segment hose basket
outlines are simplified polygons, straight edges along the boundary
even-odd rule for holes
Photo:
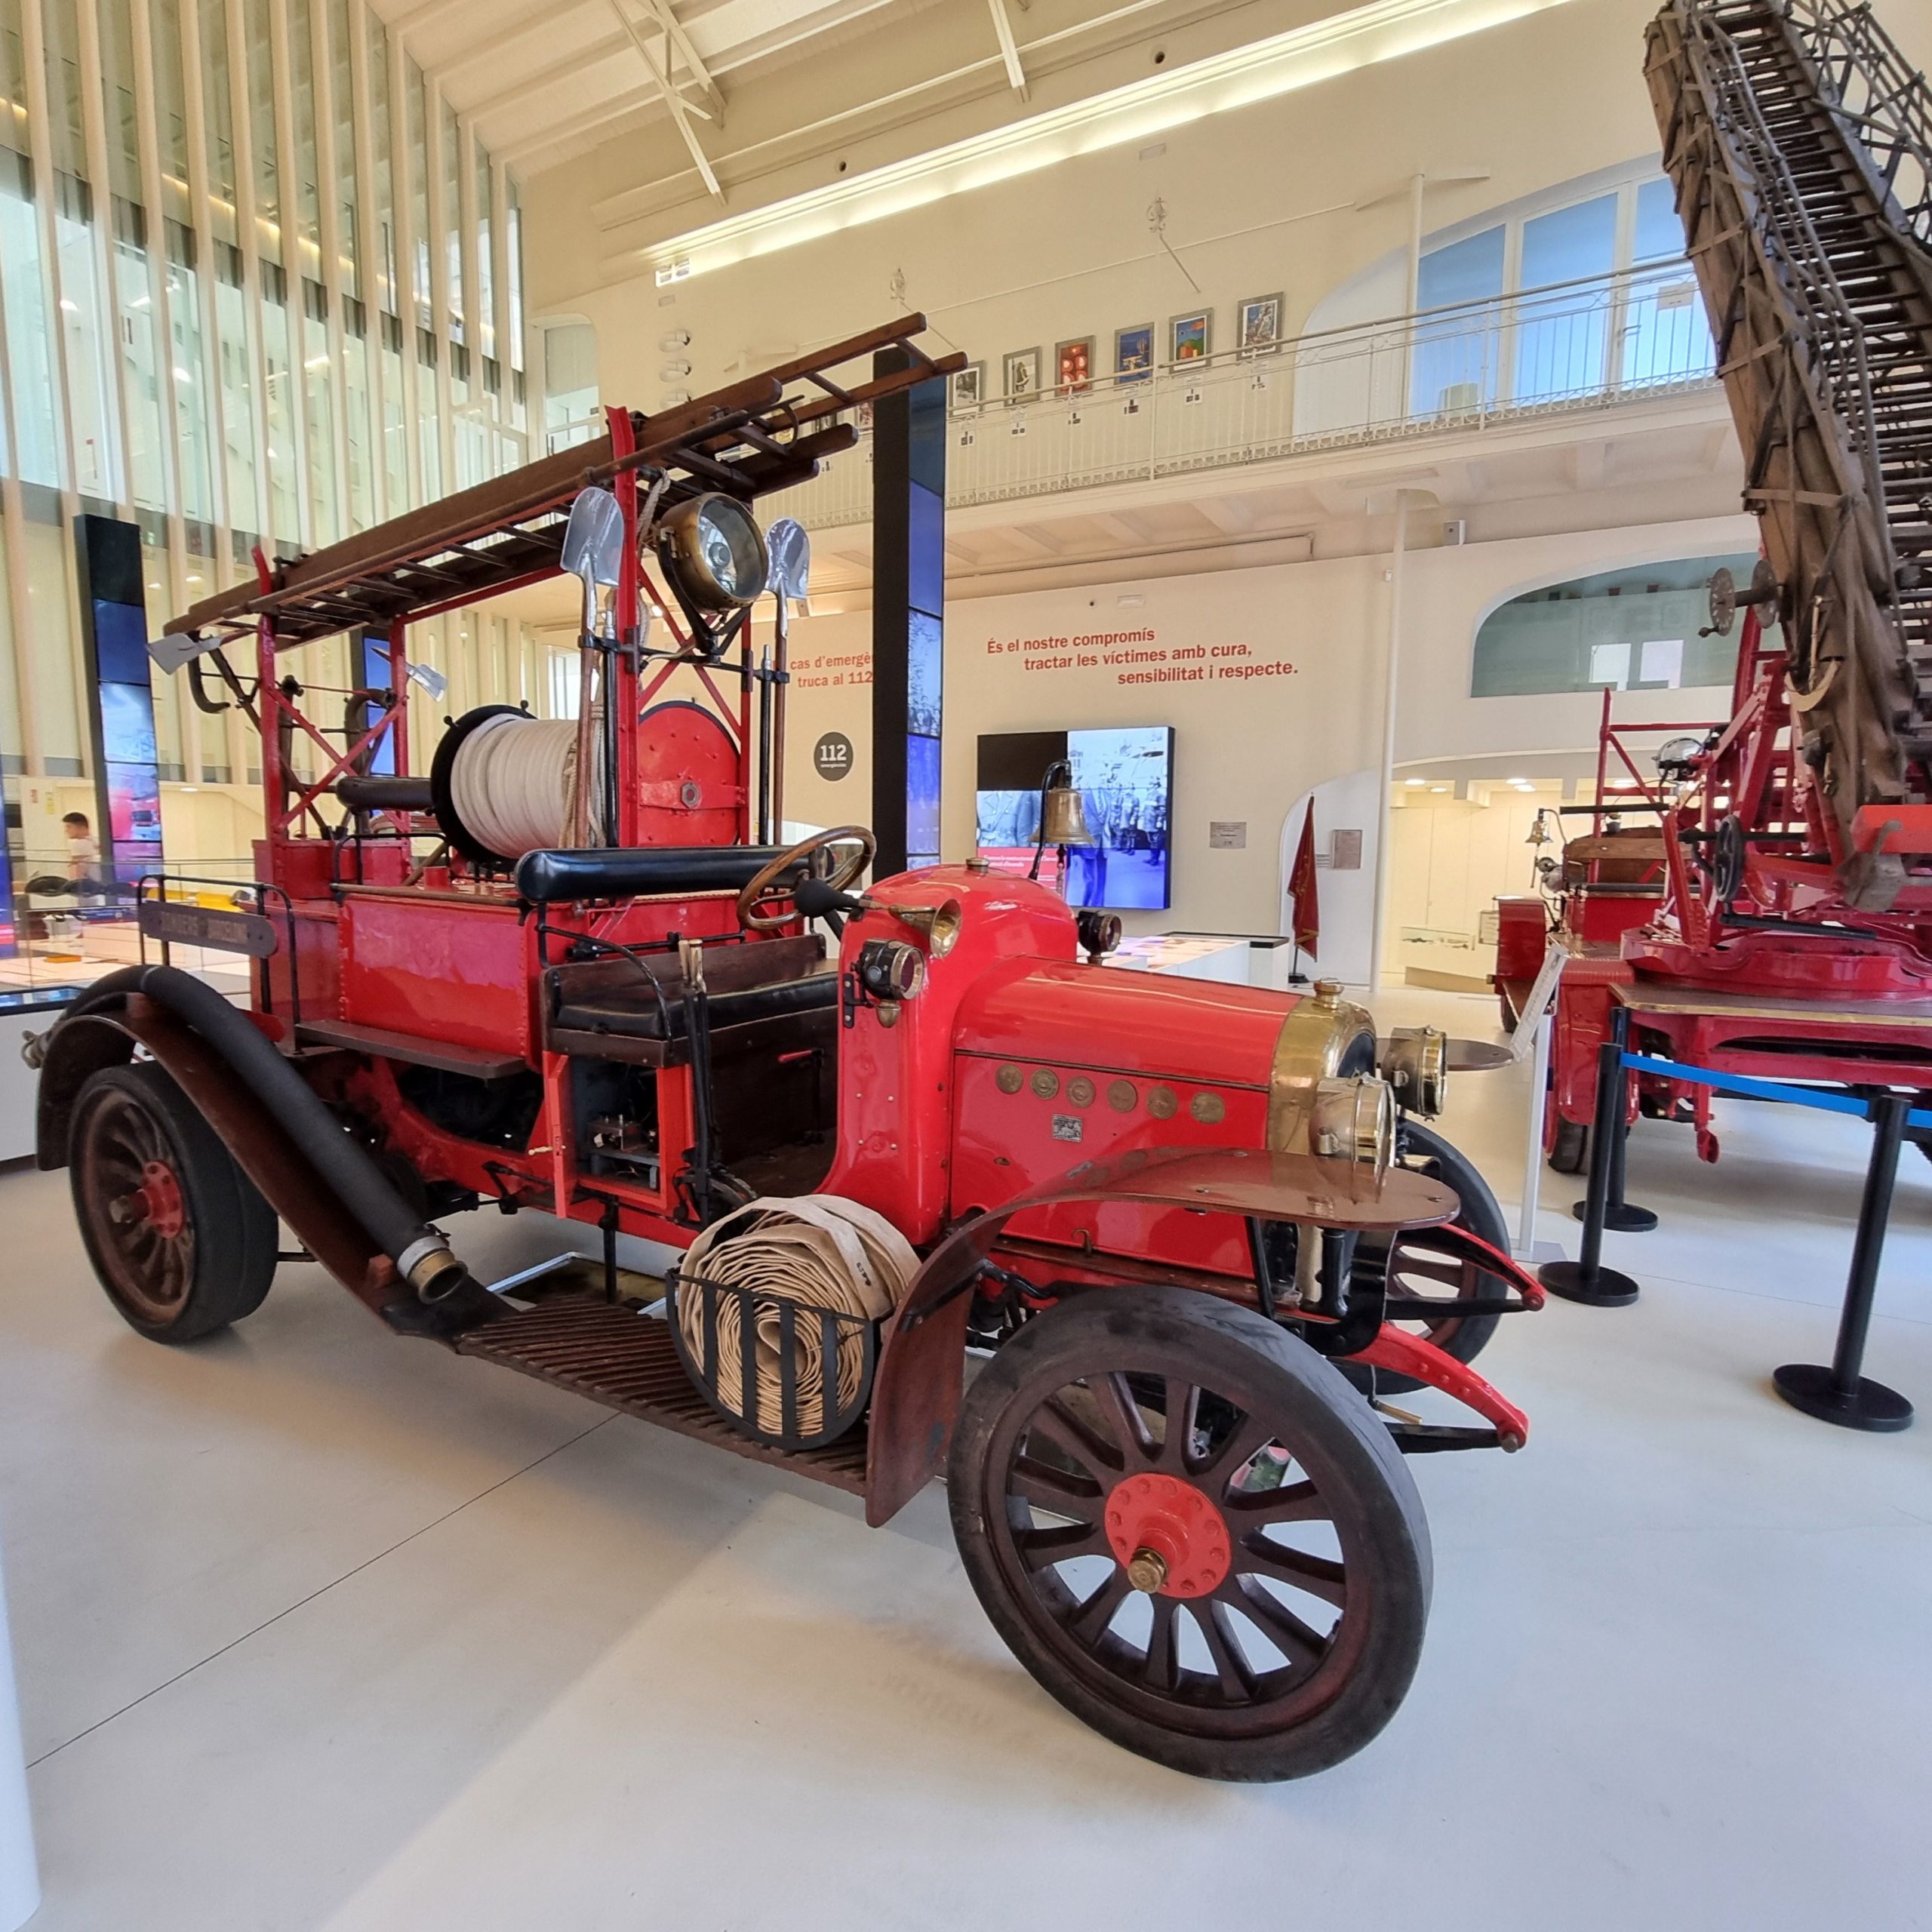
[[[758,1441],[793,1451],[824,1447],[848,1432],[864,1414],[871,1392],[880,1323],[904,1297],[918,1269],[917,1257],[898,1231],[871,1210],[833,1196],[761,1198],[724,1217],[702,1234],[672,1275],[667,1296],[670,1329],[682,1366],[723,1420]]]

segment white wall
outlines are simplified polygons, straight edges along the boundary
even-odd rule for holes
[[[1601,700],[1597,691],[1472,699],[1469,696],[1475,630],[1490,610],[1522,591],[1582,575],[1654,561],[1755,550],[1758,540],[1755,519],[1743,515],[1569,533],[1414,552],[1405,560],[1404,629],[1405,650],[1401,679],[1396,762],[1595,748]],[[1617,716],[1628,721],[1727,717],[1729,691],[1641,691],[1617,694]]]
[[[1366,985],[1371,968],[1376,852],[1380,835],[1380,768],[1365,768],[1324,780],[1290,811],[1282,824],[1278,845],[1278,931],[1291,933],[1293,899],[1287,889],[1306,814],[1312,803],[1314,810],[1318,943],[1312,958],[1303,960],[1304,971],[1356,986]],[[1329,862],[1337,830],[1356,829],[1361,834],[1359,866],[1337,870]]]
[[[1374,769],[1380,758],[1382,685],[1389,620],[1386,558],[1371,555],[952,602],[947,613],[943,851],[953,859],[971,851],[975,738],[984,731],[1171,723],[1177,731],[1172,909],[1130,917],[1131,929],[1281,930],[1281,828],[1312,787]],[[1753,527],[1742,517],[1436,549],[1412,555],[1407,566],[1398,761],[1492,755],[1524,761],[1534,777],[1536,754],[1593,749],[1600,702],[1594,692],[1476,700],[1468,696],[1475,629],[1488,608],[1527,586],[1647,558],[1723,552],[1749,544]],[[795,623],[786,799],[789,817],[821,825],[867,818],[870,812],[870,614],[857,611]],[[1367,901],[1323,872],[1324,963],[1358,979],[1366,971]],[[1721,715],[1727,691],[1633,693],[1619,700],[1621,716]],[[853,740],[854,774],[835,785],[817,777],[811,752],[822,732],[836,730]],[[1168,654],[1161,662],[1106,663],[1114,648],[1078,642],[1096,634],[1151,632],[1124,649]],[[1214,820],[1247,823],[1244,850],[1210,851],[1208,826]],[[1374,876],[1373,795],[1365,801],[1364,881]],[[1161,682],[1122,682],[1158,672]]]

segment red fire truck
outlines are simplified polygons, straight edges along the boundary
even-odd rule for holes
[[[875,841],[855,826],[780,844],[786,610],[804,584],[803,532],[759,527],[749,506],[854,441],[849,413],[944,377],[912,317],[657,417],[612,408],[605,436],[306,558],[188,611],[155,648],[184,663],[205,703],[241,705],[260,731],[267,832],[243,906],[213,910],[170,878],[143,883],[141,924],[158,943],[223,944],[254,955],[245,1011],[163,958],[100,980],[41,1041],[40,1161],[69,1168],[84,1239],[111,1302],[145,1336],[185,1343],[250,1315],[275,1276],[280,1217],[311,1257],[389,1327],[854,1493],[879,1524],[943,1470],[967,1573],[1015,1655],[1071,1711],[1124,1746],[1192,1773],[1239,1780],[1299,1776],[1360,1749],[1389,1718],[1417,1666],[1431,1587],[1428,1534],[1404,1453],[1523,1443],[1525,1418],[1467,1365],[1503,1313],[1538,1305],[1479,1175],[1420,1119],[1441,1104],[1444,1041],[1425,1031],[1387,1038],[1333,986],[1306,997],[1131,974],[1103,964],[1118,927],[974,859],[866,881]],[[554,719],[486,705],[451,721],[426,764],[408,733],[413,623],[568,569],[586,589],[578,714]],[[602,1269],[477,1281],[437,1218],[481,1205],[585,1223],[602,1235]],[[290,648],[349,632],[381,666],[326,712],[286,668]],[[660,1282],[619,1266],[619,1236],[645,1237],[673,1262]],[[1423,1420],[1389,1395],[1443,1391],[1472,1418]],[[887,350],[897,369],[844,368]]]

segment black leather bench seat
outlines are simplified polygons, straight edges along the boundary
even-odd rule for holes
[[[571,1032],[662,1041],[684,1039],[686,1033],[685,1008],[676,985],[666,986],[663,1001],[641,981],[633,986],[613,986],[568,999],[555,1010],[552,1026]],[[709,1024],[715,1029],[834,1008],[839,995],[837,973],[826,972],[777,983],[709,995],[708,1003]]]

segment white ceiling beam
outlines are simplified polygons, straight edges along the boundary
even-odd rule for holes
[[[388,23],[389,31],[399,38],[407,38],[420,29],[430,25],[445,15],[459,12],[470,4],[470,0],[421,0],[421,3],[398,14]]]
[[[632,45],[627,35],[619,33],[579,49],[552,64],[518,72],[501,88],[471,103],[466,111],[476,120],[525,102],[536,91],[568,77],[580,75],[587,64],[605,60]],[[628,91],[623,97],[627,106],[640,105],[647,97],[642,90]],[[462,62],[443,63],[441,70],[446,74],[471,58],[466,54]],[[515,32],[518,36],[529,31],[534,23],[527,22]]]
[[[1250,534],[1257,528],[1258,520],[1251,500],[1204,496],[1194,499],[1192,507],[1210,524],[1224,535],[1238,537]]]
[[[1010,86],[1024,100],[1029,99],[1029,89],[1004,0],[988,0]]]
[[[648,12],[661,26],[696,85],[713,118],[721,118],[724,102],[714,78],[676,15],[669,0],[643,0]]]
[[[1036,552],[1058,561],[1066,558],[1070,546],[1042,532],[1037,525],[1010,525],[1001,534],[1011,540],[1027,546]]]
[[[469,43],[448,57],[437,61],[438,73],[445,78],[472,66],[498,59],[507,49],[546,29],[549,23],[540,17],[522,14],[497,33]],[[545,71],[556,73],[582,67],[629,45],[627,36],[613,34],[600,41],[576,48],[566,61]],[[507,98],[531,82],[527,77],[509,82],[503,89],[490,97],[493,101]],[[480,103],[473,103],[464,110],[473,115],[480,111]]]
[[[609,5],[628,33],[654,85],[662,97],[710,195],[723,202],[724,190],[691,122],[691,114],[703,112],[685,100],[672,82],[643,32],[629,14],[623,0],[609,0]]]
[[[568,119],[548,125],[530,135],[490,143],[491,153],[503,161],[521,161],[531,155],[555,148],[638,114],[660,100],[653,92],[628,89],[598,109],[571,115]]]

